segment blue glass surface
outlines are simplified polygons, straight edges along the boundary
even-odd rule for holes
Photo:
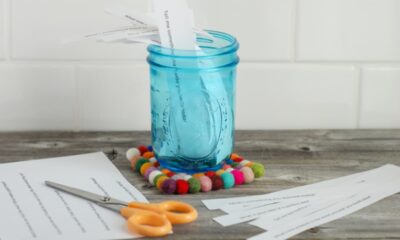
[[[223,161],[229,157],[233,149],[234,139],[234,118],[235,108],[236,66],[239,61],[237,54],[238,44],[235,38],[225,33],[213,31],[207,31],[214,37],[198,37],[197,42],[201,49],[194,51],[168,49],[153,45],[148,46],[149,55],[147,60],[150,65],[151,89],[152,144],[153,150],[161,165],[174,171],[191,173],[218,169]]]

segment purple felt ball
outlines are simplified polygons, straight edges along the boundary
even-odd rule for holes
[[[175,180],[174,180],[170,178],[163,181],[161,188],[162,191],[167,194],[173,194],[176,190],[176,184]]]

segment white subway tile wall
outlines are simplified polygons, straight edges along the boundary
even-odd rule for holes
[[[237,127],[241,129],[283,129],[288,128],[295,129],[332,128],[357,128],[357,99],[358,81],[356,77],[355,67],[308,66],[304,65],[294,65],[242,64],[239,68],[237,87]]]
[[[74,75],[74,70],[72,67],[47,64],[46,65],[26,64],[13,64],[7,63],[0,65],[0,107],[2,114],[0,114],[0,129],[12,131],[25,130],[67,130],[75,128],[76,91]]]
[[[79,113],[80,128],[87,130],[143,130],[150,129],[150,89],[149,76],[147,67],[143,64],[135,66],[126,64],[124,65],[103,65],[79,66],[77,69],[78,93]]]
[[[298,41],[297,60],[325,61],[329,60],[344,61],[387,61],[400,60],[400,0],[299,0],[298,17]]]
[[[292,10],[294,6],[292,0],[251,0],[251,2],[243,0],[229,0],[205,1],[193,0],[190,2],[194,9],[202,9],[202,11],[196,11],[196,23],[201,26],[207,29],[215,29],[233,34],[240,40],[241,48],[241,56],[242,60],[259,61],[267,60],[268,61],[290,60],[291,50],[291,37]]]
[[[197,24],[203,27],[229,32],[237,37],[241,45],[240,53],[241,61],[238,69],[236,127],[240,129],[400,128],[400,94],[396,94],[400,86],[400,0],[198,0],[189,0],[189,4],[194,8]],[[144,11],[148,8],[148,0],[0,0],[0,112],[0,131],[47,130],[74,130],[79,131],[106,130],[150,130],[149,76],[144,45],[103,44],[92,41],[63,45],[62,40],[72,36],[127,24],[103,12],[104,6],[117,4]]]
[[[4,20],[4,16],[6,11],[3,0],[0,0],[0,59],[3,59],[4,57],[4,48],[5,43],[4,38],[5,38],[4,27],[5,25]]]
[[[398,128],[400,121],[400,68],[370,67],[363,69],[363,80],[361,88],[362,98],[360,126],[363,128]]]
[[[15,0],[11,0],[11,22],[12,58],[18,60],[58,60],[69,59],[73,60],[90,59],[96,60],[109,59],[116,60],[125,59],[143,60],[145,57],[145,47],[138,45],[128,45],[120,43],[111,44],[105,43],[95,43],[92,41],[87,41],[71,44],[62,44],[63,41],[84,34],[129,25],[124,21],[104,13],[104,7],[107,6],[107,2],[96,0]],[[125,1],[117,1],[126,6],[133,8],[146,10],[147,2],[137,0],[129,1]]]

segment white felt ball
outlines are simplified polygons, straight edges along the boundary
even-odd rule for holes
[[[140,155],[140,151],[136,148],[130,148],[126,153],[127,160],[129,160],[129,161],[134,157]]]
[[[191,178],[193,177],[190,175],[186,175],[182,178],[187,181]]]
[[[178,173],[178,174],[173,175],[171,178],[176,181],[176,180],[180,179],[184,179],[186,175],[187,174],[182,173]]]
[[[249,160],[242,160],[239,164],[242,166],[244,166],[250,162]]]
[[[157,170],[155,170],[151,172],[149,176],[149,181],[153,186],[154,184],[154,180],[156,176],[162,174],[161,171]]]

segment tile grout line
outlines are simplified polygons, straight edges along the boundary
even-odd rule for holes
[[[289,39],[290,45],[289,53],[290,55],[290,62],[296,62],[297,60],[297,54],[298,28],[298,13],[299,15],[298,8],[299,4],[298,0],[292,0],[291,19]]]
[[[259,61],[245,60],[241,60],[241,64],[268,65],[289,65],[320,66],[353,66],[357,65],[370,66],[389,67],[400,68],[400,61],[335,61],[308,61],[298,60],[294,61],[278,60],[267,60]],[[143,61],[115,60],[116,61],[109,60],[105,61],[91,60],[62,60],[58,59],[50,60],[35,59],[29,60],[22,60],[8,59],[8,62],[15,64],[25,64],[42,65],[51,64],[56,65],[75,64],[94,65],[99,66],[112,65],[147,66]]]
[[[362,89],[363,71],[363,66],[357,65],[356,66],[357,73],[356,76],[357,82],[356,80],[357,85],[356,90],[357,88],[356,95],[356,107],[357,105],[356,114],[356,128],[359,129],[360,129],[361,125],[361,116],[362,98]]]
[[[357,108],[357,128],[361,128],[361,110],[362,106],[363,88],[362,90],[363,85],[364,71],[364,66],[360,66],[359,68],[358,77],[358,91]]]
[[[81,108],[80,110],[79,98],[80,92],[79,92],[78,73],[77,68],[78,68],[77,64],[74,64],[73,67],[73,75],[75,87],[74,110],[74,122],[73,131],[75,132],[79,132],[80,130]]]
[[[2,47],[4,48],[4,58],[6,62],[9,62],[11,59],[11,42],[12,44],[11,37],[11,0],[4,0],[3,3],[3,28],[4,26],[3,32],[5,36],[4,38],[4,42]]]

